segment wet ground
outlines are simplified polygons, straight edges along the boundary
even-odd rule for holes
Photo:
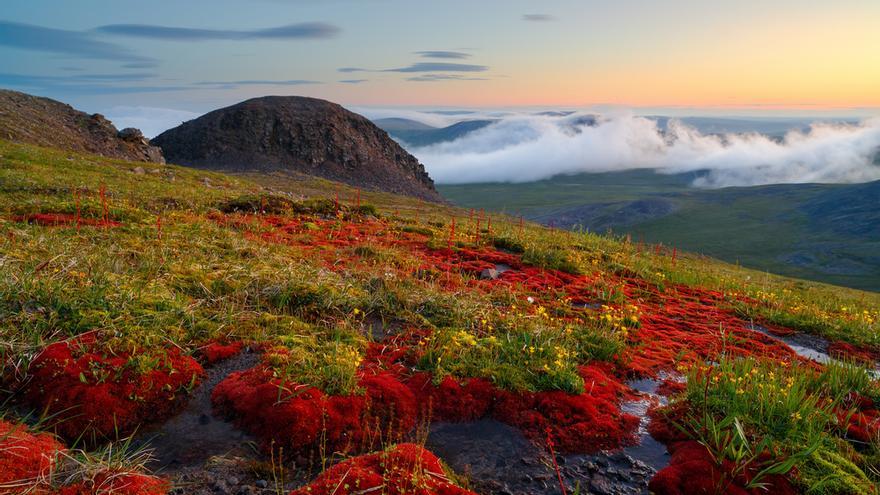
[[[139,442],[148,441],[156,456],[153,468],[175,479],[179,487],[172,493],[197,495],[223,493],[238,495],[261,495],[289,490],[306,480],[282,479],[280,471],[266,470],[272,464],[258,452],[254,439],[212,414],[210,396],[214,387],[231,372],[250,368],[258,362],[257,354],[245,352],[208,369],[205,381],[195,392],[186,409],[166,423],[140,435]],[[562,493],[552,458],[546,448],[527,439],[515,428],[489,418],[469,423],[433,423],[428,432],[426,447],[449,465],[473,491],[484,494],[515,495],[558,495]],[[669,376],[662,375],[655,379],[638,379],[627,383],[639,395],[621,404],[622,410],[641,419],[637,432],[637,444],[625,448],[588,455],[557,455],[556,459],[567,493],[579,492],[601,495],[640,495],[648,493],[647,485],[654,473],[669,463],[667,448],[648,435],[648,409],[666,404],[666,399],[656,393],[659,384]],[[822,363],[834,360],[828,354],[828,341],[823,338],[800,333],[787,336],[774,335],[764,327],[753,325],[752,329],[786,344],[798,355]],[[395,322],[380,321],[369,321],[371,333],[386,334],[395,330]]]
[[[431,427],[426,447],[447,463],[466,481],[469,488],[479,493],[505,495],[560,495],[562,490],[549,452],[525,438],[517,429],[495,420],[485,419],[470,423],[437,423]],[[613,495],[647,494],[647,484],[655,470],[624,451],[602,452],[592,455],[557,456],[556,460],[567,492],[572,494],[579,487],[581,493]],[[659,446],[664,454],[666,448]]]
[[[802,357],[822,364],[826,364],[833,361],[840,362],[828,354],[830,342],[822,337],[799,332],[789,335],[779,335],[775,334],[765,327],[752,323],[751,330],[761,333],[785,344],[798,355]],[[875,368],[872,374],[876,377],[880,377],[880,363],[875,363]]]
[[[215,417],[212,412],[211,393],[215,386],[231,373],[253,367],[259,361],[256,353],[244,352],[236,356],[220,362],[206,370],[205,380],[194,392],[185,409],[164,423],[141,433],[138,437],[138,441],[153,450],[154,461],[150,467],[155,470],[168,474],[184,468],[202,466],[211,457],[220,455],[249,456],[256,452],[255,440],[223,419]]]
[[[515,428],[491,419],[485,419],[470,423],[435,423],[430,429],[426,447],[446,462],[468,482],[469,487],[479,493],[507,495],[560,495],[562,491],[549,451],[527,439]],[[591,493],[599,495],[631,495],[648,493],[647,484],[656,471],[667,465],[669,457],[666,447],[651,438],[647,431],[649,407],[665,404],[665,399],[655,393],[661,380],[647,379],[633,381],[628,384],[640,393],[639,398],[621,404],[624,411],[641,418],[636,445],[613,451],[604,451],[591,455],[557,455],[556,459],[567,493],[572,493],[579,487],[581,493]]]

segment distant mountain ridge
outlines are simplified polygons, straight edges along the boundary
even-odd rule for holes
[[[165,163],[160,149],[149,142],[138,129],[131,128],[119,130],[101,114],[88,114],[75,109],[69,105],[47,98],[35,96],[15,91],[0,89],[0,139],[26,143],[72,151],[91,153],[113,158],[137,161]]]
[[[452,141],[497,122],[497,120],[490,119],[474,120],[466,120],[441,128],[434,127],[414,120],[399,118],[388,118],[375,120],[375,124],[387,132],[394,138],[413,148],[428,146],[444,142]]]
[[[432,201],[442,201],[423,165],[369,120],[334,103],[319,99],[291,96],[269,96],[252,99],[214,111],[164,132],[152,140],[161,148],[170,162],[196,167],[237,172],[266,172],[289,171],[303,173],[366,188],[413,196]]]

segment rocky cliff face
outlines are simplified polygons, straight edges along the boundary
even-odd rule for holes
[[[73,151],[91,153],[124,160],[165,163],[159,147],[152,146],[139,130],[130,127],[119,132],[111,122],[99,114],[89,115],[63,103],[50,99],[7,90],[0,90],[0,139],[27,143]]]
[[[334,103],[312,98],[272,96],[252,99],[232,106],[214,111],[165,132],[153,139],[153,143],[161,147],[166,158],[172,162],[190,166],[230,171],[295,171],[342,182],[363,188],[409,195],[433,201],[442,200],[422,164],[366,118],[349,111]]]

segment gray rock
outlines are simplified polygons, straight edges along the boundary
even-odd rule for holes
[[[500,276],[499,272],[495,269],[485,269],[480,273],[480,278],[486,280],[495,280]]]
[[[597,474],[590,481],[590,490],[594,493],[598,495],[614,495],[614,488],[612,484],[608,479],[601,475]]]
[[[117,137],[126,141],[140,143],[146,141],[142,133],[139,129],[130,127],[121,130],[117,132]]]

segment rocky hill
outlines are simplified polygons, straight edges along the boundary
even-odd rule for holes
[[[190,166],[236,172],[259,171],[263,172],[294,171],[343,182],[368,189],[392,192],[434,201],[442,200],[422,164],[366,118],[345,109],[340,105],[314,98],[270,96],[251,99],[226,108],[219,109],[167,131],[153,139],[153,143],[161,147],[169,161]]]
[[[130,128],[119,130],[108,120],[100,114],[89,114],[79,111],[68,105],[51,99],[8,90],[0,90],[0,138],[4,139],[73,151],[92,153],[108,157],[136,161],[165,163],[161,151],[158,147],[152,146],[138,129]]]

